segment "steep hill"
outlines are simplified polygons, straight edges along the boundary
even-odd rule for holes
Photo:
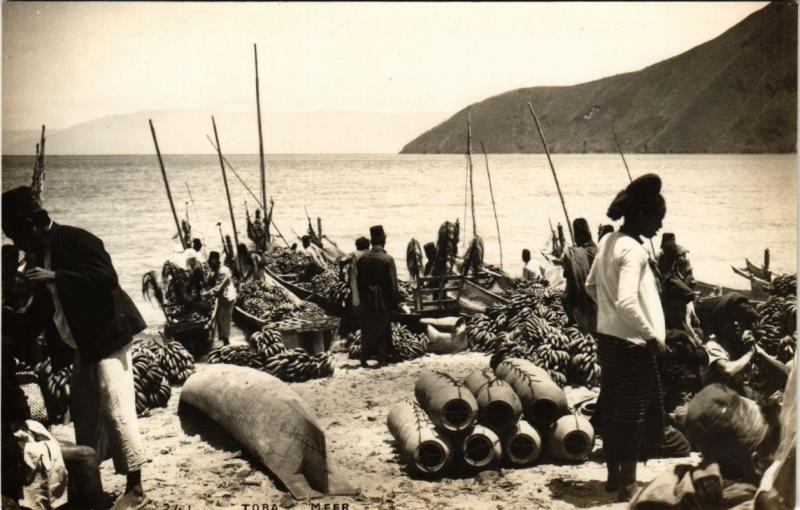
[[[466,116],[470,109],[474,139],[483,141],[491,153],[523,153],[543,151],[527,106],[532,101],[551,150],[555,152],[616,152],[611,130],[612,120],[625,151],[663,153],[754,153],[795,152],[797,136],[797,5],[793,2],[775,2],[754,13],[721,35],[684,53],[640,70],[573,86],[527,88],[510,91],[469,106],[407,144],[401,153],[464,153],[466,146]]]

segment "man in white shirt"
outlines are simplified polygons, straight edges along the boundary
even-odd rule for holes
[[[217,251],[212,251],[209,255],[208,263],[212,271],[211,280],[213,287],[202,294],[205,296],[212,296],[216,298],[216,315],[212,318],[216,323],[217,331],[220,341],[225,345],[229,344],[233,308],[237,297],[236,290],[231,271],[228,267],[221,264],[220,255]]]

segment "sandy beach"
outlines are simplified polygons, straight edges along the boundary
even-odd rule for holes
[[[420,372],[427,369],[441,370],[461,379],[475,369],[488,366],[489,356],[482,354],[431,355],[378,370],[361,368],[343,352],[335,355],[336,372],[333,377],[290,385],[313,409],[325,431],[332,459],[352,482],[360,486],[361,494],[354,497],[339,497],[308,501],[295,501],[271,479],[267,471],[232,439],[195,412],[178,412],[180,388],[174,389],[167,407],[149,411],[139,422],[149,462],[143,472],[145,487],[151,500],[151,509],[185,508],[318,508],[361,509],[381,508],[390,509],[502,509],[525,508],[559,509],[582,508],[625,508],[623,504],[615,503],[614,494],[603,491],[605,473],[600,440],[588,461],[579,465],[537,465],[529,468],[500,470],[433,480],[411,477],[404,468],[386,424],[387,413],[396,402],[413,397],[414,382]],[[110,460],[103,463],[101,470],[105,491],[118,495],[124,488],[124,477],[113,473],[113,464]],[[639,480],[649,480],[671,466],[694,459],[652,460],[640,469]],[[586,388],[567,388],[570,403],[577,402],[591,395],[592,391]],[[59,439],[73,439],[72,425],[59,425],[53,429]],[[198,371],[207,366],[199,363]]]

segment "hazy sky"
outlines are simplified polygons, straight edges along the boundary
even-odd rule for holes
[[[641,68],[681,52],[714,37],[766,4],[762,3],[719,3],[371,4],[300,4],[10,3],[3,3],[3,129],[65,127],[109,114],[161,109],[250,110],[254,108],[252,43],[258,43],[262,81],[262,107],[264,111],[295,111],[434,112],[453,113],[470,103],[512,89],[529,86],[573,84]]]

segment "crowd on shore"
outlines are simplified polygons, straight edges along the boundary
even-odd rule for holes
[[[660,254],[650,254],[643,244],[660,230],[667,210],[659,176],[648,174],[634,180],[614,198],[607,213],[610,220],[623,220],[620,229],[601,225],[595,244],[588,222],[581,217],[571,224],[572,247],[554,235],[552,255],[559,265],[555,273],[532,263],[529,251],[523,252],[523,279],[549,278],[551,285],[563,285],[563,305],[570,323],[596,339],[600,373],[600,390],[593,422],[602,438],[607,471],[606,489],[636,508],[680,508],[691,503],[700,508],[789,508],[794,507],[795,379],[793,362],[766,352],[755,332],[758,313],[749,298],[737,292],[699,298],[688,250],[677,244],[675,234],[663,233]],[[100,239],[85,230],[53,222],[34,190],[23,186],[2,194],[3,231],[15,244],[3,247],[3,505],[36,508],[38,497],[54,508],[68,501],[76,508],[112,508],[103,493],[98,464],[111,457],[118,472],[127,475],[127,490],[113,505],[114,509],[141,508],[148,503],[142,483],[143,454],[136,418],[130,348],[134,336],[146,327],[136,307],[119,285],[113,264]],[[321,236],[304,236],[286,251],[304,253],[303,279],[309,279],[339,264],[350,290],[350,309],[361,327],[361,367],[376,358],[378,368],[386,364],[391,342],[393,313],[403,307],[394,259],[384,250],[387,236],[382,225],[373,225],[349,255],[329,241],[323,248]],[[222,252],[206,252],[201,242],[188,233],[183,241],[190,299],[213,310],[211,316],[219,341],[228,344],[237,282],[264,280],[270,241],[269,230],[258,215],[248,226],[257,250],[225,240]],[[43,426],[34,423],[15,378],[15,361],[44,355],[29,351],[43,333],[47,354],[55,365],[74,364],[70,409],[78,446],[58,444]],[[693,449],[703,454],[703,464],[676,468],[639,489],[636,463],[651,457],[687,455]],[[427,260],[419,274],[436,276],[436,246],[429,242],[423,247]],[[52,469],[28,468],[30,455],[47,455]],[[25,272],[19,273],[20,253],[24,253]],[[788,335],[796,335],[796,324],[787,325]],[[35,447],[47,444],[46,454]]]

